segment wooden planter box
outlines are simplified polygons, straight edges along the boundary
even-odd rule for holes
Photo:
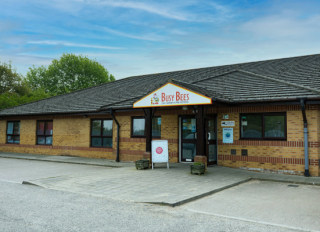
[[[141,170],[148,169],[149,167],[149,160],[145,159],[141,159],[143,160],[138,160],[135,162],[136,168],[137,170]]]
[[[192,164],[190,167],[191,171],[191,174],[194,174],[201,175],[205,173],[205,164]]]

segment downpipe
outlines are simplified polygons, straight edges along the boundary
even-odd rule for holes
[[[306,111],[305,99],[300,99],[300,102],[303,119],[304,129],[304,149],[305,165],[305,169],[304,176],[308,177],[310,176],[309,169],[309,159],[308,142],[308,124],[306,115]]]
[[[117,125],[117,151],[116,158],[116,162],[120,162],[119,148],[120,144],[119,146],[120,136],[120,125],[116,118],[114,114],[114,110],[112,109],[111,108],[110,113],[113,119]]]

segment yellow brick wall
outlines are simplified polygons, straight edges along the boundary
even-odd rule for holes
[[[40,117],[32,117],[20,119],[21,137],[21,141],[20,145],[6,145],[6,120],[0,120],[0,151],[43,154],[83,156],[88,157],[105,158],[114,160],[116,156],[117,138],[117,128],[115,122],[113,124],[113,149],[97,148],[90,148],[90,118],[86,117],[70,117],[55,116],[50,118]],[[207,109],[207,114],[217,114],[218,136],[218,155],[230,155],[232,149],[236,149],[238,158],[241,158],[241,149],[248,149],[249,157],[270,157],[291,158],[304,159],[303,146],[275,145],[271,140],[270,145],[264,141],[258,144],[253,145],[245,141],[240,139],[239,125],[240,113],[265,112],[286,112],[287,116],[287,142],[303,142],[303,124],[301,111],[298,106],[260,107],[222,107],[217,106]],[[142,158],[145,151],[145,138],[131,138],[131,116],[143,116],[143,112],[128,112],[116,113],[116,117],[120,124],[120,160],[125,161],[134,161]],[[179,133],[179,115],[193,114],[191,108],[187,111],[182,111],[177,108],[167,110],[156,110],[156,116],[161,116],[162,121],[161,138],[169,141],[170,162],[179,162],[179,145],[178,141]],[[251,169],[262,169],[276,171],[281,171],[291,173],[302,174],[304,170],[304,165],[298,164],[288,164],[273,162],[257,162],[226,159],[223,160],[218,158],[218,164],[230,167],[239,167]],[[53,146],[42,146],[36,145],[36,120],[44,120],[49,119],[53,120]],[[319,143],[320,123],[320,110],[317,108],[310,108],[306,111],[309,124],[309,142]],[[223,114],[229,114],[229,121],[235,121],[234,134],[234,144],[222,144],[222,130],[221,123]],[[310,159],[319,160],[320,149],[318,145],[309,148]],[[316,176],[320,175],[319,167],[314,165],[310,165],[310,171],[311,175]],[[102,115],[95,118],[110,118],[110,115]]]
[[[240,113],[245,113],[245,110],[240,110],[240,112],[232,113],[229,112],[225,113],[217,113],[218,123],[218,140],[222,141],[222,130],[221,123],[223,114],[229,114],[229,121],[235,121],[234,134],[234,144],[222,144],[218,145],[218,155],[231,155],[231,149],[235,149],[237,153],[236,156],[241,156],[241,149],[248,149],[248,156],[259,157],[270,157],[293,158],[304,159],[304,150],[303,146],[298,147],[275,145],[273,141],[263,143],[257,146],[256,144],[251,146],[244,141],[251,141],[249,140],[240,140],[240,128],[239,123],[240,117]],[[304,170],[304,164],[287,164],[279,163],[255,162],[228,160],[218,160],[218,164],[223,166],[261,170],[261,169],[282,172],[292,174],[303,174]],[[303,133],[303,120],[301,111],[297,110],[290,110],[286,112],[287,118],[287,141],[298,142],[304,142]],[[319,120],[320,122],[319,110],[307,110],[307,115],[309,134],[308,138],[310,142],[319,142],[319,134],[320,130]],[[309,147],[309,159],[319,159],[319,147]],[[311,176],[319,176],[319,167],[314,165],[310,165],[309,168]],[[240,145],[236,143],[240,141]],[[254,113],[254,110],[249,111]]]
[[[20,119],[20,145],[6,144],[6,120],[1,120],[0,123],[0,151],[9,152],[43,154],[54,155],[64,155],[79,156],[97,158],[115,159],[115,155],[113,153],[113,149],[107,148],[90,148],[90,118],[76,117],[53,117],[49,118],[41,117],[33,117],[35,118]],[[36,145],[36,124],[37,120],[49,120],[47,119],[53,120],[53,146],[40,145]]]

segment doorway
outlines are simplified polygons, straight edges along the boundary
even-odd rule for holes
[[[182,116],[181,119],[180,129],[181,127],[180,136],[180,144],[181,158],[181,162],[192,162],[194,161],[194,157],[196,154],[196,138],[197,140],[196,131],[197,131],[196,124],[196,118],[193,116]]]
[[[217,123],[216,116],[210,116],[206,117],[205,123],[206,143],[206,153],[208,160],[207,159],[208,165],[209,165],[217,164]]]

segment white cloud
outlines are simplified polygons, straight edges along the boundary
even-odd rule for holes
[[[29,41],[26,43],[30,44],[47,45],[61,46],[72,47],[92,48],[101,49],[107,49],[114,50],[121,49],[123,48],[117,47],[108,46],[98,45],[86,44],[76,43],[72,43],[64,41],[45,40],[40,40],[42,41]]]
[[[319,33],[319,30],[315,30],[320,28],[320,15],[317,15],[305,18],[301,18],[293,15],[289,16],[285,15],[273,15],[261,18],[256,18],[243,24],[240,28],[245,32],[249,32],[255,35],[262,36],[269,38],[300,37],[309,36],[315,33]]]
[[[99,26],[95,27],[106,32],[112,34],[116,35],[133,39],[141,40],[152,41],[159,41],[164,40],[164,37],[162,36],[157,35],[153,33],[153,34],[148,33],[150,34],[139,35],[135,35],[120,31],[112,29],[107,27],[102,27]]]

